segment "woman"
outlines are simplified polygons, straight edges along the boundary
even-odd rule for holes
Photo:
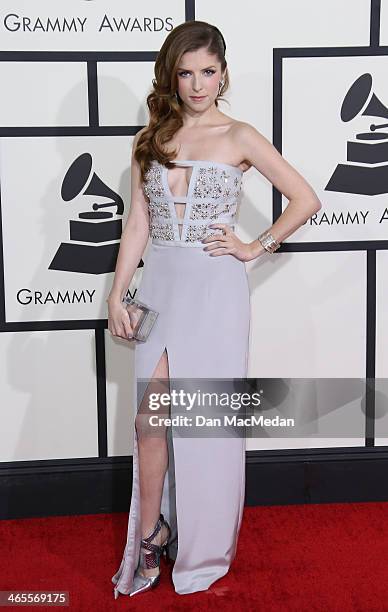
[[[148,435],[145,406],[151,389],[164,389],[162,382],[177,378],[243,378],[247,376],[250,311],[249,289],[245,264],[266,252],[273,253],[282,241],[302,225],[321,205],[314,191],[304,179],[253,126],[231,118],[218,109],[218,101],[229,83],[223,35],[215,26],[201,21],[190,21],[177,26],[166,38],[155,63],[154,89],[147,98],[150,115],[149,125],[138,132],[133,143],[131,174],[131,207],[121,241],[113,285],[108,300],[110,333],[126,340],[132,333],[129,316],[121,303],[150,237],[150,244],[137,297],[160,314],[146,342],[135,345],[135,377],[151,382],[140,400],[134,392],[134,401],[138,408],[134,434],[133,481],[127,543],[119,570],[113,577],[115,598],[119,593],[135,595],[156,586],[160,579],[160,557],[170,550],[175,562],[172,574],[175,591],[182,594],[204,590],[227,572],[235,556],[244,503],[245,481],[245,437],[171,437],[171,428],[161,428],[162,435]],[[242,242],[233,231],[243,175],[252,166],[268,178],[290,201],[286,209],[269,230],[249,243]]]

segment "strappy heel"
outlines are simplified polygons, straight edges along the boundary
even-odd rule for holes
[[[169,525],[162,514],[161,513],[152,533],[148,537],[141,539],[141,548],[140,552],[139,563],[134,576],[132,588],[129,594],[131,596],[148,590],[156,587],[160,582],[160,560],[161,556],[165,556],[166,562],[170,563],[169,546],[169,541],[171,534],[171,530]],[[151,543],[163,526],[167,527],[168,533],[166,541],[160,545]],[[143,576],[139,570],[159,567],[159,574],[155,576]],[[150,551],[147,554],[144,550]]]

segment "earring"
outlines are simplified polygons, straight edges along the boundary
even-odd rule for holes
[[[224,80],[222,79],[219,83],[219,92],[218,92],[220,95],[220,92],[224,84]]]

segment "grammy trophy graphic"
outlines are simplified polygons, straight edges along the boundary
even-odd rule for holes
[[[388,123],[377,124],[371,124],[369,132],[356,134],[355,141],[347,141],[347,163],[339,163],[324,190],[366,195],[373,195],[384,194],[388,192],[388,132],[377,131],[388,127]],[[375,94],[371,92],[372,86],[372,76],[368,73],[364,73],[350,87],[344,99],[341,109],[341,120],[345,122],[352,121],[357,115],[374,116],[388,118],[388,110]]]
[[[83,153],[75,159],[67,171],[62,183],[61,194],[63,201],[68,202],[80,195],[89,195],[108,198],[107,202],[98,203],[94,201],[91,211],[80,212],[77,219],[70,219],[70,241],[61,243],[48,269],[93,274],[102,274],[114,272],[117,259],[122,231],[122,218],[114,218],[114,213],[105,209],[111,207],[116,207],[116,215],[123,215],[124,209],[123,201],[119,194],[106,185],[92,170],[92,156],[88,153]],[[144,264],[141,260],[139,267]]]

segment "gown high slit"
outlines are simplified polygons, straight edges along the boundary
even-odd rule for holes
[[[201,241],[205,236],[222,233],[221,229],[207,227],[214,223],[226,223],[234,230],[242,183],[243,172],[237,167],[213,161],[174,160],[175,167],[170,169],[154,160],[142,186],[149,201],[151,243],[145,258],[141,282],[135,297],[158,311],[159,315],[146,343],[136,343],[133,393],[133,406],[139,406],[137,379],[150,380],[163,351],[167,351],[169,378],[243,378],[247,377],[250,321],[250,295],[245,263],[230,254],[211,256]],[[170,556],[174,561],[172,579],[176,593],[183,594],[204,590],[227,573],[236,553],[245,497],[245,437],[175,437],[167,427],[168,466],[163,485],[161,512],[171,527]],[[141,533],[138,445],[137,432],[134,426],[133,478],[126,544],[119,569],[112,578],[115,597],[130,593],[139,560]],[[178,166],[191,170],[185,195],[176,195],[170,186],[170,177]],[[183,205],[184,214],[178,214],[177,202]]]

